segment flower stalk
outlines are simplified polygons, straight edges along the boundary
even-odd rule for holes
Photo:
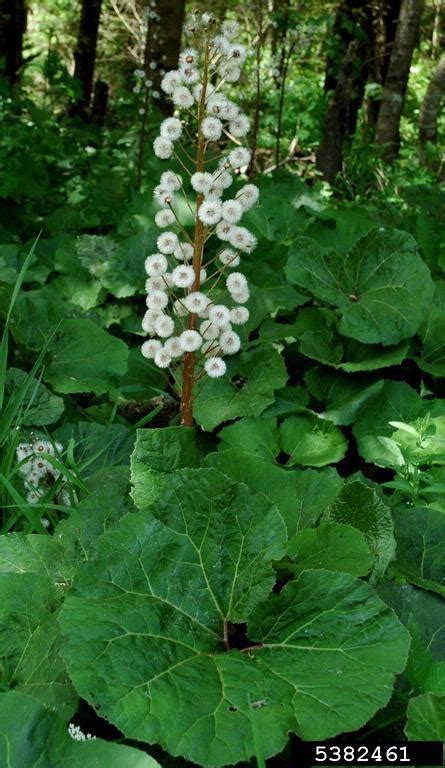
[[[185,173],[185,177],[173,171],[165,171],[154,191],[154,198],[160,208],[155,217],[156,225],[165,230],[157,238],[157,251],[145,260],[147,300],[147,310],[142,322],[143,331],[150,337],[142,344],[142,354],[161,368],[182,367],[180,380],[181,421],[184,426],[193,426],[194,385],[204,377],[217,378],[226,373],[225,355],[237,354],[242,343],[234,328],[248,322],[249,313],[245,305],[250,295],[244,274],[236,271],[242,256],[250,254],[256,246],[256,238],[239,223],[242,215],[258,201],[258,189],[252,184],[244,184],[230,199],[224,199],[225,192],[233,183],[235,175],[248,169],[251,153],[241,142],[249,130],[249,120],[223,91],[238,79],[245,52],[244,47],[232,41],[238,26],[232,22],[224,22],[220,34],[215,34],[215,22],[210,14],[195,15],[187,28],[195,37],[195,47],[186,48],[180,55],[180,67],[164,75],[161,87],[172,99],[175,109],[174,115],[165,119],[160,126],[160,134],[153,142],[154,153],[162,160],[175,158]],[[189,235],[181,216],[180,197],[194,217],[193,236]],[[191,153],[180,143],[192,135],[196,136],[196,154],[188,169],[184,158],[191,162]],[[226,147],[227,138],[236,148]]]

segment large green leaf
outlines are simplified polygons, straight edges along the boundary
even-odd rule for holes
[[[418,355],[413,358],[421,370],[436,376],[441,377],[445,377],[445,317],[443,304],[444,292],[443,283],[440,283],[441,289],[435,291],[434,300],[429,308],[428,315],[419,332],[422,344]]]
[[[195,419],[206,430],[210,431],[223,422],[243,416],[259,416],[274,400],[274,391],[284,386],[287,380],[287,374],[283,360],[279,353],[271,346],[263,346],[259,348],[250,349],[240,354],[238,358],[229,362],[227,375],[222,378],[207,381],[201,392],[197,396],[195,400]]]
[[[277,422],[275,418],[264,415],[260,417],[250,417],[242,419],[222,429],[218,434],[218,436],[222,442],[220,449],[225,450],[232,447],[235,448],[242,447],[243,452],[256,454],[265,458],[273,461],[280,451],[278,435]]]
[[[283,749],[290,729],[306,739],[321,739],[362,726],[389,698],[395,674],[404,668],[409,638],[391,610],[386,607],[369,586],[346,574],[323,571],[307,571],[278,595],[270,594],[273,579],[270,561],[282,555],[285,544],[284,525],[277,511],[261,496],[252,496],[248,489],[211,470],[179,470],[170,476],[170,485],[149,511],[124,517],[118,530],[110,531],[99,540],[97,558],[81,566],[60,618],[66,638],[65,657],[77,690],[130,738],[159,743],[170,752],[202,765],[226,765],[249,759],[255,752],[254,727],[260,750],[266,758]],[[246,622],[251,649],[242,651],[233,646],[237,636],[232,622]]]
[[[95,738],[90,740],[81,741],[75,740],[69,735],[66,723],[53,711],[44,707],[32,698],[16,691],[0,694],[0,764],[8,768],[74,768],[155,768],[159,768],[159,764],[145,753],[133,748]]]
[[[374,557],[373,581],[382,577],[389,563],[395,558],[395,541],[393,529],[393,523],[390,510],[379,497],[374,489],[358,480],[346,482],[333,503],[324,514],[324,520],[352,525],[362,532]]]
[[[305,375],[305,382],[313,395],[317,400],[325,404],[325,409],[322,415],[327,419],[338,425],[349,425],[355,421],[360,410],[367,401],[377,396],[383,388],[383,381],[379,380],[368,385],[362,377],[355,379],[342,373],[338,373],[321,368],[309,370]]]
[[[405,733],[410,741],[436,741],[445,742],[445,696],[439,696],[429,693],[415,697],[409,702],[407,714],[407,722],[405,728]]]
[[[349,203],[324,208],[306,228],[305,233],[308,237],[315,239],[320,246],[334,248],[341,254],[346,253],[358,240],[369,232],[376,224],[376,211],[371,211],[365,208],[360,208],[356,200],[353,204]]]
[[[315,528],[303,530],[298,533],[289,541],[287,553],[294,563],[286,563],[285,569],[296,575],[305,570],[323,568],[328,570],[345,572],[357,576],[363,576],[368,573],[372,565],[373,559],[371,555],[363,533],[350,525],[332,523],[319,525]]]
[[[64,550],[61,543],[46,536],[34,535],[11,534],[0,538],[0,592],[2,596],[0,604],[0,677],[4,686],[11,685],[17,690],[30,695],[68,717],[75,711],[77,698],[67,674],[61,655],[62,641],[57,616],[72,569],[70,564],[63,565]]]
[[[418,693],[445,693],[445,603],[442,598],[430,592],[415,588],[406,584],[398,584],[394,582],[384,581],[378,586],[378,593],[387,604],[394,609],[402,622],[410,632],[411,638],[411,643],[408,661],[404,674],[409,681],[410,687]]]
[[[45,377],[58,392],[67,393],[90,392],[101,394],[118,385],[121,377],[125,374],[127,369],[128,347],[124,342],[108,333],[88,319],[74,320],[69,319],[62,322],[52,345]]]
[[[90,484],[99,486],[71,510],[69,518],[60,522],[57,526],[55,532],[57,539],[71,546],[80,546],[83,557],[93,556],[97,539],[107,530],[117,525],[119,521],[124,515],[135,510],[129,492],[129,468],[125,466],[100,470],[88,480]]]
[[[347,442],[342,432],[332,422],[320,417],[314,413],[307,412],[291,416],[284,420],[280,427],[281,444],[282,448],[289,456],[288,465],[298,464],[306,466],[320,467],[340,461],[345,455],[347,448]]]
[[[397,573],[403,576],[412,584],[436,591],[445,597],[445,549],[443,543],[445,539],[445,514],[441,511],[431,508],[419,508],[394,509],[393,514],[397,544],[397,556],[393,567]]]
[[[133,485],[132,496],[138,509],[144,509],[151,504],[162,494],[165,484],[170,482],[169,474],[177,470],[185,468],[197,468],[200,464],[200,457],[194,430],[180,426],[145,430],[138,430],[134,451],[131,458],[131,478]]]
[[[360,454],[366,461],[385,466],[391,465],[391,455],[378,438],[384,436],[390,437],[394,430],[389,421],[408,422],[412,421],[423,412],[425,405],[421,397],[410,386],[403,382],[393,381],[385,381],[381,393],[376,397],[368,401],[362,408],[359,413],[353,429],[353,433],[357,441]]]
[[[376,343],[395,344],[414,335],[419,327],[424,310],[432,296],[433,286],[428,268],[418,255],[416,242],[410,234],[401,231],[378,228],[372,230],[356,243],[346,256],[342,257],[335,251],[320,248],[315,241],[308,238],[300,238],[295,241],[286,270],[290,282],[308,290],[314,297],[338,308],[342,316],[339,328],[341,334],[368,344]]]
[[[24,387],[26,382],[26,395],[22,415],[21,413],[20,421],[23,426],[40,426],[52,424],[58,420],[62,414],[64,409],[63,399],[55,395],[45,386],[25,372],[16,368],[9,368],[6,376],[5,389],[5,397],[12,399],[16,394],[19,387]]]
[[[327,507],[335,498],[342,485],[341,479],[333,468],[326,468],[320,471],[309,469],[304,470],[294,469],[290,470],[276,465],[258,456],[234,449],[210,454],[204,460],[204,465],[216,468],[233,479],[246,484],[253,493],[264,493],[277,507],[286,522],[289,537],[300,530],[314,525]]]

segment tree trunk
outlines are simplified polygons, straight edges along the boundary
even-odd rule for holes
[[[371,4],[372,22],[372,51],[369,76],[370,81],[383,86],[388,68],[399,17],[401,0],[372,0]],[[375,128],[382,99],[374,98],[369,98],[366,105],[366,123]]]
[[[0,0],[0,74],[4,76],[12,85],[19,81],[23,59],[22,49],[23,43],[23,37],[26,30],[27,16],[27,9],[25,0]]]
[[[382,146],[384,157],[388,160],[394,159],[398,153],[400,142],[400,120],[403,109],[405,95],[408,83],[409,73],[414,49],[418,40],[420,25],[420,21],[423,5],[423,0],[402,0],[400,16],[384,86],[383,93],[376,126],[376,143]]]
[[[177,68],[181,44],[182,31],[185,13],[185,0],[159,0],[155,8],[160,17],[160,21],[155,24],[148,40],[145,53],[145,65],[147,73],[155,91],[160,91],[160,99],[157,104],[165,114],[170,114],[172,110],[171,103],[165,99],[163,93],[160,89],[160,83],[163,76],[162,72]],[[150,69],[150,64],[156,64],[156,69]]]
[[[102,0],[82,0],[81,14],[76,49],[74,55],[75,62],[74,77],[78,79],[81,89],[79,97],[72,105],[69,114],[87,117],[92,95],[97,43]]]
[[[369,4],[368,0],[342,0],[337,10],[332,31],[332,38],[335,43],[335,49],[327,59],[326,64],[324,86],[325,92],[334,91],[336,87],[337,82],[344,58],[350,44],[355,38],[359,29],[367,26],[366,22],[370,16]]]
[[[104,127],[108,102],[109,88],[108,84],[100,79],[95,82],[93,101],[91,111],[91,122],[99,127]]]
[[[345,139],[352,134],[355,126],[359,104],[363,98],[364,83],[363,74],[357,66],[357,62],[363,62],[365,43],[357,39],[350,43],[338,75],[337,84],[328,107],[325,119],[323,135],[317,155],[316,166],[321,172],[326,181],[333,183],[338,173],[342,171],[343,157],[343,150]]]
[[[434,0],[434,6],[435,10],[433,26],[432,37],[432,47],[434,56],[438,56],[437,55],[440,49],[441,41],[442,8],[442,0]]]
[[[437,143],[437,120],[441,104],[445,91],[445,52],[441,57],[430,81],[422,105],[419,123],[419,143],[421,151],[427,142]]]

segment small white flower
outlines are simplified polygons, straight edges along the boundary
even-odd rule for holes
[[[200,315],[204,311],[205,311],[209,303],[209,299],[205,294],[201,292],[196,291],[190,293],[183,301],[183,303],[190,312]]]
[[[180,53],[179,60],[181,66],[187,66],[194,65],[196,66],[198,62],[198,53],[195,49],[191,48],[186,48]]]
[[[175,313],[178,317],[183,317],[187,315],[188,314],[188,310],[186,306],[185,305],[183,300],[178,299],[174,302],[173,306],[173,309]]]
[[[239,24],[235,21],[229,20],[225,20],[221,26],[221,32],[228,40],[232,40],[239,32]]]
[[[207,374],[211,378],[217,378],[223,376],[226,372],[227,368],[225,362],[221,358],[217,357],[210,357],[205,361],[204,368]]]
[[[207,271],[205,268],[201,267],[200,272],[200,282],[201,284],[205,282],[207,278]]]
[[[165,352],[169,354],[173,358],[181,356],[183,353],[183,349],[180,342],[179,337],[171,337],[165,341],[164,348]]]
[[[164,291],[158,290],[153,290],[147,295],[146,300],[146,304],[148,309],[155,310],[161,310],[165,308],[168,303],[168,295]]]
[[[161,81],[161,87],[164,92],[170,95],[174,92],[174,90],[180,86],[182,81],[182,77],[180,72],[176,70],[168,71]]]
[[[180,242],[173,252],[174,257],[179,261],[189,261],[192,259],[194,250],[192,244],[184,242]]]
[[[97,738],[89,733],[85,734],[81,731],[80,727],[72,723],[68,724],[68,734],[73,740],[80,741],[94,740]]]
[[[202,94],[202,84],[197,84],[193,89],[193,94],[196,101],[197,102],[199,102]],[[206,93],[206,101],[212,95],[215,90],[215,86],[214,86],[210,83],[207,84]]]
[[[238,254],[233,250],[229,248],[226,248],[220,253],[218,257],[222,264],[232,268],[238,266],[240,262],[240,258]]]
[[[249,290],[246,286],[246,288],[238,292],[235,292],[231,293],[232,298],[236,303],[241,304],[245,303],[249,299],[250,293],[249,294]]]
[[[245,137],[249,130],[249,121],[247,117],[243,114],[239,114],[236,118],[229,123],[229,131],[234,137],[239,138]]]
[[[149,309],[145,313],[142,322],[142,328],[146,333],[151,335],[155,333],[155,321],[161,312],[154,310]]]
[[[211,39],[210,44],[212,51],[225,55],[228,53],[230,47],[230,43],[228,39],[224,35],[220,34],[216,35]]]
[[[242,166],[246,166],[250,162],[251,154],[250,150],[244,147],[237,147],[230,152],[228,158],[231,165],[235,168],[241,168]]]
[[[160,183],[162,187],[172,192],[178,191],[181,187],[183,183],[183,180],[180,174],[175,173],[171,171],[164,171],[161,176]]]
[[[169,226],[175,222],[175,216],[173,212],[169,209],[162,209],[157,212],[155,216],[155,222],[158,227],[163,228]]]
[[[189,108],[194,104],[194,99],[192,94],[188,88],[184,86],[179,86],[173,91],[172,96],[173,103],[177,106],[183,108]]]
[[[229,241],[233,247],[250,254],[254,249],[256,247],[257,241],[254,235],[245,228],[243,227],[234,226],[230,235]]]
[[[212,141],[216,141],[220,139],[222,132],[222,123],[218,118],[214,117],[206,117],[202,123],[202,132],[205,138]]]
[[[235,61],[236,61],[238,66],[244,62],[247,54],[246,49],[243,45],[235,44],[230,46],[228,53],[228,56]]]
[[[233,224],[237,223],[241,218],[243,214],[243,209],[240,203],[236,200],[226,200],[222,205],[222,213],[223,219]]]
[[[227,288],[230,293],[234,292],[236,293],[244,290],[247,286],[247,282],[246,278],[242,273],[238,272],[233,272],[227,277],[226,284]]]
[[[205,195],[206,202],[215,201],[219,202],[223,195],[224,191],[224,187],[220,184],[214,182],[208,190]]]
[[[219,66],[218,71],[221,77],[226,81],[230,83],[236,82],[240,79],[241,71],[236,60],[229,60],[224,62]]]
[[[234,230],[234,226],[224,220],[218,223],[215,231],[218,238],[223,241],[227,241],[231,238],[233,230]]]
[[[154,359],[155,364],[160,368],[168,368],[172,361],[171,355],[164,349],[162,348],[156,352]]]
[[[168,231],[161,234],[157,239],[157,246],[160,252],[164,254],[172,254],[179,245],[179,241],[177,236],[174,232]]]
[[[172,201],[172,190],[164,185],[160,184],[155,187],[153,191],[153,195],[157,203],[162,206],[168,206]]]
[[[205,172],[195,172],[191,177],[191,184],[193,188],[196,192],[206,194],[209,190],[213,183],[213,179],[212,174]]]
[[[158,253],[147,257],[145,260],[145,270],[147,274],[151,277],[158,276],[166,272],[168,267],[168,263],[166,258],[162,253]]]
[[[181,346],[184,352],[192,352],[197,351],[201,347],[202,343],[202,337],[197,331],[193,330],[187,330],[182,332],[179,338]]]
[[[211,114],[217,117],[221,115],[225,104],[228,101],[225,97],[218,93],[217,93],[210,96],[206,101],[206,111]]]
[[[224,325],[230,322],[230,310],[226,306],[222,305],[214,305],[209,308],[209,320],[214,323],[218,326]]]
[[[212,14],[206,12],[201,15],[201,20],[203,25],[205,26],[207,25],[211,22],[213,18]]]
[[[162,338],[166,338],[172,335],[174,331],[174,322],[172,318],[164,314],[160,314],[156,319],[154,325],[156,334]]]
[[[231,186],[233,179],[232,175],[228,171],[223,168],[220,169],[213,174],[213,183],[218,185],[225,189]]]
[[[220,332],[220,328],[214,323],[207,319],[203,321],[200,325],[200,332],[203,338],[207,340],[214,340],[219,336]]]
[[[153,146],[154,152],[157,157],[161,159],[166,159],[170,158],[172,154],[174,149],[173,144],[170,140],[166,139],[159,135],[153,142]]]
[[[242,206],[244,211],[249,210],[257,201],[259,197],[259,188],[252,184],[247,184],[240,189],[236,194],[236,198]]]
[[[188,288],[192,286],[195,278],[194,268],[191,266],[182,265],[175,268],[172,273],[173,283],[176,286],[180,288]]]
[[[146,341],[142,344],[141,351],[143,356],[148,359],[154,359],[156,353],[162,349],[162,343],[157,339],[151,339]]]
[[[249,317],[249,310],[246,308],[241,306],[237,307],[231,309],[230,314],[230,319],[232,324],[237,325],[244,325],[248,321]]]
[[[183,80],[186,85],[191,85],[195,83],[199,80],[199,71],[192,66],[188,65],[181,68],[181,72]]]
[[[198,216],[201,221],[206,225],[213,225],[220,221],[222,212],[222,207],[218,200],[204,201],[199,208],[198,212]]]
[[[221,109],[221,117],[226,120],[234,120],[238,116],[239,112],[239,107],[233,102],[227,99],[226,99]]]
[[[168,117],[161,123],[160,130],[160,135],[165,139],[172,141],[176,141],[181,137],[182,133],[182,126],[181,122],[178,118],[174,117]]]
[[[234,354],[238,352],[241,346],[241,342],[240,338],[236,332],[232,331],[228,331],[221,334],[219,338],[219,343],[222,351],[226,354]]]

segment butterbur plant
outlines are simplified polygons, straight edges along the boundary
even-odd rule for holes
[[[240,224],[243,214],[258,201],[258,188],[252,184],[245,184],[233,195],[228,191],[233,182],[233,175],[248,167],[251,152],[243,143],[249,128],[249,120],[223,91],[238,81],[246,52],[236,41],[237,25],[233,22],[224,22],[219,31],[213,17],[207,13],[193,16],[185,27],[191,39],[190,44],[180,55],[178,70],[168,71],[160,85],[174,104],[174,116],[164,119],[153,145],[155,154],[163,160],[174,159],[183,169],[184,175],[168,170],[163,173],[153,193],[159,208],[155,217],[156,224],[162,231],[157,240],[157,252],[147,257],[145,264],[146,273],[147,309],[142,322],[143,331],[150,337],[142,345],[142,354],[161,368],[182,365],[181,400],[182,424],[192,427],[194,387],[203,377],[218,378],[226,373],[225,356],[237,353],[241,344],[236,328],[247,322],[249,291],[246,278],[238,269],[243,255],[254,250],[257,238]],[[190,232],[181,219],[179,203],[181,195],[194,217],[194,231]],[[208,244],[219,240],[216,256]],[[191,136],[195,136],[195,148],[190,150]]]

